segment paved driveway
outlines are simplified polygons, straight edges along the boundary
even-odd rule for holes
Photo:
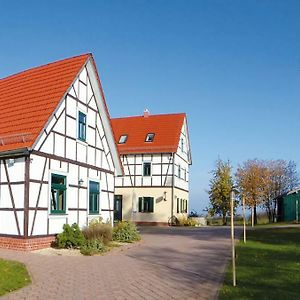
[[[118,249],[107,255],[90,257],[48,256],[37,254],[4,250],[0,250],[0,257],[25,262],[33,279],[33,284],[21,290],[14,292],[3,298],[14,299],[144,299],[215,299],[221,282],[226,263],[230,255],[230,249],[229,228],[220,227],[194,228],[148,228],[142,228],[142,242],[126,250]]]

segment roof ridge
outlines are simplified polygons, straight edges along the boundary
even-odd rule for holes
[[[158,116],[170,116],[181,115],[186,116],[186,113],[163,113],[161,114],[151,114],[146,118],[145,119]],[[123,119],[134,118],[144,118],[144,116],[142,115],[139,115],[135,116],[130,116],[122,117],[110,118],[113,120]]]
[[[54,64],[74,59],[81,57],[87,56],[92,56],[92,53],[90,52],[86,52],[88,53],[79,54],[81,55],[77,55],[70,57],[66,57],[68,58],[61,59],[44,64],[29,68],[16,73],[14,73],[5,77],[1,78],[0,77],[0,82],[3,80],[5,80],[29,71],[31,71],[40,68],[48,66]]]

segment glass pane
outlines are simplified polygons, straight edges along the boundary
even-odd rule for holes
[[[120,144],[125,143],[127,139],[127,135],[122,135],[119,140],[119,142]]]
[[[57,191],[53,189],[51,189],[51,210],[53,211],[57,209],[56,198]]]
[[[84,113],[80,112],[79,113],[79,123],[87,124],[86,123],[86,115]]]
[[[151,174],[151,163],[144,163],[144,176],[150,176]]]
[[[89,184],[89,189],[90,193],[99,193],[99,184],[98,182],[90,181]]]
[[[53,184],[65,185],[65,176],[52,175],[51,177],[52,183]]]
[[[61,190],[57,191],[58,193],[57,198],[57,202],[58,210],[60,211],[64,211],[65,209],[64,199],[65,197],[65,192]]]

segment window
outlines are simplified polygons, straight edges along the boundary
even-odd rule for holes
[[[181,138],[181,151],[184,152],[184,140],[185,139]]]
[[[86,116],[83,112],[79,111],[78,116],[78,139],[82,141],[86,141]]]
[[[187,181],[187,172],[185,168],[184,171],[184,180]]]
[[[181,199],[177,198],[177,213],[180,213],[180,210],[179,201]]]
[[[139,197],[139,212],[143,213],[147,213],[154,212],[154,198],[152,197]]]
[[[121,135],[119,139],[119,142],[117,143],[122,144],[126,143],[127,139],[128,136],[126,135]]]
[[[89,213],[92,214],[99,214],[99,182],[89,181]]]
[[[66,176],[59,175],[55,174],[51,174],[51,213],[65,213],[66,211]]]
[[[184,200],[185,204],[184,211],[184,213],[187,213],[187,200]]]
[[[149,162],[144,162],[143,165],[143,176],[151,176],[151,163]]]
[[[178,177],[181,178],[181,168],[178,164]]]
[[[146,137],[145,142],[153,142],[155,134],[153,133],[148,133]]]

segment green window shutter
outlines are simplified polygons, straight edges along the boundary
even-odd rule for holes
[[[149,210],[148,211],[150,212],[154,212],[154,198],[153,197],[149,197]]]
[[[139,212],[143,212],[143,197],[139,197]]]

